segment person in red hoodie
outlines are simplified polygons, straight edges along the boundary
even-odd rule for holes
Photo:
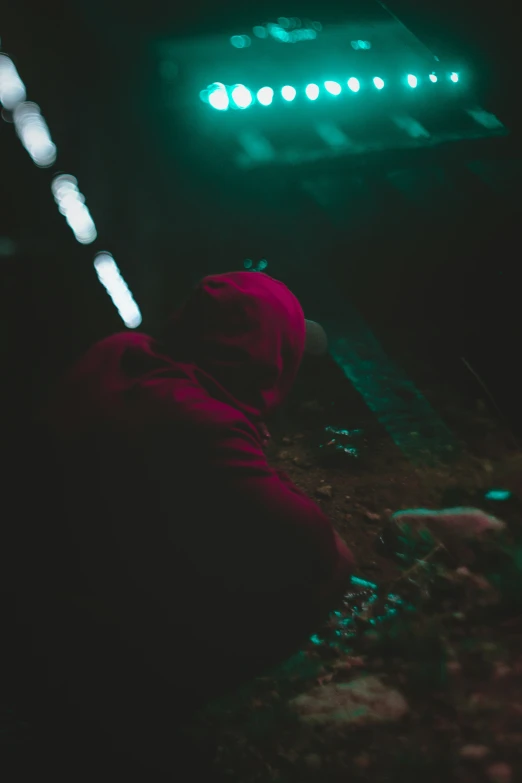
[[[353,557],[321,509],[282,472],[269,466],[264,450],[267,441],[266,418],[282,404],[291,390],[306,348],[314,354],[326,350],[323,330],[305,319],[300,303],[284,284],[261,272],[235,272],[205,277],[170,320],[158,340],[137,331],[115,334],[94,345],[59,382],[46,413],[49,441],[54,442],[52,471],[60,491],[60,516],[55,554],[60,565],[48,573],[57,596],[66,594],[67,616],[73,618],[75,633],[68,631],[58,669],[90,649],[83,684],[109,671],[112,683],[132,659],[133,681],[162,682],[156,691],[171,687],[194,694],[195,680],[206,698],[288,657],[315,631],[349,588]],[[110,664],[108,633],[118,637],[118,660]],[[63,615],[45,623],[48,636],[63,623]],[[89,679],[87,669],[99,672]]]

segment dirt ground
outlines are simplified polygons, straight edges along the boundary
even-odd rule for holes
[[[446,464],[414,465],[408,463],[333,364],[306,367],[286,409],[273,423],[269,458],[322,506],[358,559],[357,579],[350,597],[299,653],[281,667],[205,710],[194,726],[195,735],[211,737],[216,749],[214,771],[231,782],[382,781],[408,780],[506,783],[522,779],[522,524],[520,497],[522,486],[522,454],[512,433],[500,422],[479,388],[475,399],[432,386],[423,391],[463,446]],[[401,509],[443,509],[457,506],[476,507],[503,520],[509,526],[502,538],[483,543],[475,536],[463,547],[445,546],[437,537],[406,535],[400,542],[389,515]],[[369,705],[360,691],[361,681],[387,695]],[[503,489],[503,501],[486,499],[487,491]],[[355,693],[356,709],[342,701],[346,692]],[[385,596],[394,593],[391,607]]]

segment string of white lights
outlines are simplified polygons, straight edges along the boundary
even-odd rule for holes
[[[135,328],[141,324],[142,320],[141,313],[125,281],[122,277],[119,269],[110,253],[104,251],[97,254],[94,261],[94,266],[100,282],[105,288],[122,319],[128,328]]]
[[[22,144],[36,165],[41,168],[49,168],[55,163],[57,156],[56,146],[52,140],[48,127],[37,104],[26,100],[27,94],[26,88],[11,58],[4,54],[0,54],[0,103],[4,109],[11,113],[16,132]],[[77,179],[70,174],[59,174],[51,181],[51,189],[59,210],[64,217],[78,242],[85,245],[90,244],[96,240],[97,232],[95,224],[85,202],[85,198],[79,190]],[[106,290],[125,324],[129,328],[135,328],[142,323],[141,313],[111,254],[104,251],[95,255],[94,266],[99,280]]]
[[[269,86],[261,87],[256,93],[243,84],[238,84],[230,86],[220,82],[216,82],[200,92],[200,99],[218,111],[225,111],[229,108],[245,109],[258,103],[262,106],[268,106],[272,104],[277,94],[275,90]],[[343,91],[343,83],[332,80],[324,81],[322,88],[318,84],[310,83],[302,91],[308,100],[313,101],[320,97],[321,88],[331,96],[339,96]],[[284,85],[278,93],[284,101],[291,102],[298,96],[298,91],[293,85]],[[406,74],[404,78],[404,85],[414,90],[421,85],[422,78],[414,74]],[[351,93],[358,93],[364,85],[357,77],[352,77],[347,80],[346,85]],[[375,76],[371,81],[371,86],[379,91],[383,90],[387,83],[381,76]],[[427,79],[432,85],[444,80],[442,76],[433,72],[427,75]],[[445,80],[454,84],[460,82],[459,75],[455,71],[445,75]]]
[[[79,190],[76,178],[67,174],[62,174],[55,177],[50,185],[60,212],[64,217],[74,234],[78,242],[82,244],[91,244],[97,237],[96,228],[89,211],[85,204],[85,199]]]

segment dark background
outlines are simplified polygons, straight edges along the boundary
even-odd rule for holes
[[[167,123],[153,50],[158,41],[172,36],[227,31],[283,14],[341,19],[349,3],[310,3],[265,4],[259,9],[239,3],[192,2],[180,11],[158,0],[136,4],[115,0],[49,0],[44,4],[23,0],[3,8],[0,14],[2,49],[14,59],[31,99],[39,103],[59,152],[57,168],[76,175],[100,234],[94,246],[80,247],[57,210],[49,189],[51,170],[38,170],[16,137],[12,125],[0,122],[0,234],[17,242],[18,253],[1,259],[7,407],[34,406],[59,371],[94,340],[122,327],[122,322],[91,268],[94,251],[109,248],[143,311],[143,330],[153,330],[202,274],[240,268],[245,257],[270,259],[268,271],[285,280],[301,295],[311,317],[322,315],[314,301],[314,281],[326,276],[361,312],[393,358],[404,363],[416,382],[435,376],[452,387],[477,387],[461,360],[463,355],[482,377],[515,428],[521,429],[519,363],[520,325],[518,276],[521,160],[518,147],[520,56],[515,10],[504,0],[486,7],[468,2],[396,0],[388,7],[428,45],[443,53],[457,53],[470,63],[488,105],[511,130],[511,136],[490,148],[481,146],[477,160],[500,186],[491,187],[455,154],[444,161],[445,188],[427,207],[416,197],[414,181],[409,195],[399,199],[378,170],[366,172],[371,211],[357,225],[325,210],[278,174],[259,178],[231,175],[220,182],[193,165],[191,140]],[[428,165],[420,156],[412,168]]]

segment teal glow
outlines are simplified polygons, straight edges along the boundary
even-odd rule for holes
[[[409,74],[407,78],[408,85],[412,88],[416,88],[418,84],[418,79],[415,75]]]
[[[386,85],[385,84],[383,79],[379,77],[375,77],[373,80],[375,87],[379,90],[384,89],[382,88]]]
[[[347,83],[350,90],[354,92],[358,92],[360,89],[360,84],[359,80],[354,77],[353,77],[349,79]]]
[[[310,84],[306,87],[305,92],[307,96],[310,100],[314,101],[318,98],[319,94],[319,89],[318,85],[314,84]]]
[[[366,588],[369,588],[373,590],[378,589],[376,584],[360,578],[351,575],[350,581],[353,585]]]
[[[296,96],[296,89],[292,86],[287,85],[282,88],[281,93],[283,99],[289,102],[293,101]]]
[[[429,78],[432,83],[436,83],[438,80],[436,74],[433,73],[429,75]]]
[[[371,49],[372,45],[370,41],[358,40],[354,41],[352,41],[351,44],[352,48],[356,50],[367,50]]]
[[[310,641],[313,643],[318,645],[321,644],[321,640],[316,633],[310,637]]]
[[[450,76],[450,80],[454,83],[456,83],[459,81],[459,77],[457,73],[453,72]]]
[[[274,93],[273,89],[269,87],[263,87],[258,91],[257,95],[257,99],[260,104],[264,106],[267,106],[271,104],[273,99]]]
[[[503,501],[508,500],[511,496],[511,492],[507,490],[494,489],[489,491],[485,494],[485,498],[489,500],[499,501]]]
[[[229,105],[229,98],[224,85],[216,84],[209,88],[208,97],[208,102],[214,109],[222,111],[228,109]]]
[[[338,82],[332,81],[325,81],[324,84],[325,88],[330,94],[335,95],[339,95],[341,92],[341,86]]]
[[[235,35],[230,38],[230,42],[233,47],[240,49],[245,48],[251,45],[251,39],[246,35]]]
[[[242,109],[246,108],[251,105],[253,98],[251,93],[243,84],[239,84],[234,87],[231,93],[232,99],[237,107]]]

